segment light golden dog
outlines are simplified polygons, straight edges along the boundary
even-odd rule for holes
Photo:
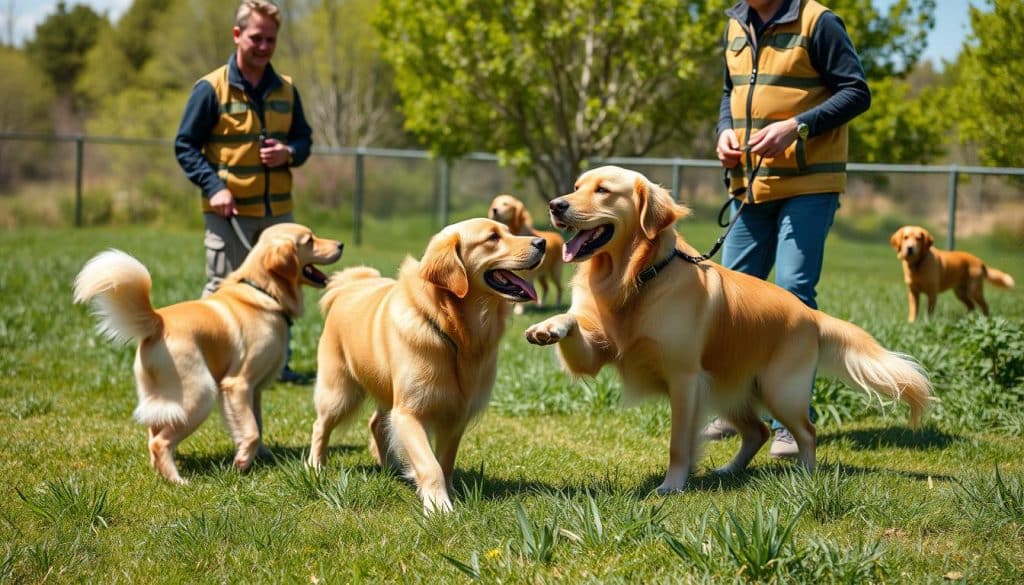
[[[919,298],[922,293],[927,297],[927,313],[930,318],[934,314],[937,294],[952,288],[957,298],[972,312],[976,303],[984,315],[989,315],[989,309],[983,293],[983,285],[986,280],[998,287],[1009,288],[1014,286],[1014,280],[1010,275],[986,265],[980,258],[965,252],[942,250],[934,247],[934,237],[922,227],[908,225],[900,228],[891,236],[890,242],[902,263],[909,305],[908,322],[914,322],[918,316]]]
[[[331,431],[355,412],[368,393],[378,406],[370,420],[370,450],[379,464],[397,467],[394,453],[405,459],[426,511],[450,511],[449,493],[458,446],[468,423],[486,406],[495,377],[498,349],[512,301],[537,300],[532,284],[512,272],[532,270],[542,261],[546,244],[542,238],[514,236],[505,225],[480,217],[448,226],[432,238],[420,262],[408,257],[400,267],[397,280],[381,277],[378,271],[365,267],[347,269],[332,276],[320,304],[326,320],[318,351],[318,371],[314,399],[318,417],[313,426],[309,464],[316,469],[324,464]],[[431,449],[429,436],[434,436],[435,450]]]
[[[529,274],[540,287],[537,303],[540,307],[547,298],[549,290],[555,290],[555,304],[560,307],[562,300],[562,272],[563,262],[558,252],[564,244],[564,240],[558,232],[539,230],[533,226],[532,217],[522,201],[508,194],[502,194],[494,198],[489,209],[490,218],[507,225],[514,234],[526,236],[538,236],[544,238],[548,250],[555,251],[546,255],[541,265]],[[516,304],[517,312],[521,312],[522,304]]]
[[[174,461],[174,449],[206,419],[215,402],[219,400],[226,423],[237,448],[234,463],[241,471],[249,468],[261,444],[260,390],[280,373],[286,359],[287,325],[304,311],[301,284],[323,288],[327,277],[312,265],[333,263],[343,255],[341,242],[315,237],[309,228],[295,224],[278,224],[265,230],[241,266],[226,278],[216,292],[200,300],[187,301],[154,310],[150,299],[151,277],[146,267],[131,255],[111,249],[90,259],[76,278],[74,297],[79,304],[95,300],[101,320],[99,330],[115,340],[139,341],[134,366],[138,396],[134,417],[148,427],[151,465],[170,482],[184,484]]]
[[[815,464],[816,432],[808,416],[810,390],[818,365],[870,393],[901,399],[911,406],[911,422],[916,425],[930,400],[930,383],[915,362],[905,356],[887,351],[859,327],[804,306],[795,296],[773,284],[708,262],[697,262],[696,251],[675,232],[673,224],[689,212],[641,174],[616,167],[603,167],[584,173],[575,184],[575,192],[550,201],[554,226],[576,233],[565,245],[563,259],[580,263],[572,285],[571,310],[529,327],[525,336],[532,344],[556,344],[564,368],[577,375],[594,375],[606,364],[613,363],[621,376],[624,396],[668,395],[671,408],[671,432],[668,470],[657,493],[664,494],[683,489],[698,457],[699,435],[707,402],[742,435],[742,444],[734,459],[719,471],[734,472],[745,468],[770,435],[759,411],[764,407],[794,434],[802,464],[811,470]]]

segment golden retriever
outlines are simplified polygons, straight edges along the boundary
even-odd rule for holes
[[[919,296],[923,293],[928,300],[927,313],[930,318],[934,314],[937,294],[952,288],[957,298],[972,312],[976,303],[984,315],[989,315],[989,309],[983,293],[983,285],[986,280],[999,287],[1008,288],[1015,286],[1014,280],[1010,275],[986,265],[980,258],[965,252],[942,250],[934,247],[934,237],[922,227],[908,225],[900,228],[891,235],[890,242],[902,264],[909,305],[908,322],[914,322],[918,314]]]
[[[148,427],[150,463],[168,482],[185,484],[174,461],[174,449],[206,419],[215,401],[219,400],[226,423],[237,449],[233,464],[242,471],[248,469],[261,445],[260,389],[277,377],[286,361],[287,325],[304,311],[301,284],[324,288],[327,278],[313,264],[330,264],[341,258],[343,245],[339,241],[317,238],[308,227],[287,223],[265,229],[241,266],[224,280],[216,292],[200,300],[187,301],[154,310],[150,297],[151,277],[144,264],[120,250],[106,250],[88,261],[75,280],[74,301],[81,304],[95,299],[101,322],[98,329],[114,340],[138,341],[134,367],[139,401],[133,417]]]
[[[576,182],[574,192],[549,202],[554,226],[576,233],[564,245],[563,260],[580,263],[572,283],[571,309],[527,328],[526,340],[537,345],[555,344],[563,366],[575,375],[594,375],[607,363],[616,365],[626,398],[667,394],[672,412],[668,471],[657,490],[660,495],[683,489],[697,461],[700,431],[707,402],[738,430],[743,442],[735,458],[719,471],[734,472],[744,469],[770,435],[759,414],[763,407],[792,432],[799,449],[799,460],[810,470],[815,465],[816,431],[807,414],[816,366],[824,368],[863,390],[903,400],[911,406],[911,422],[916,425],[930,400],[930,383],[918,365],[908,357],[885,350],[865,330],[806,306],[793,295],[771,283],[695,258],[697,252],[678,235],[672,225],[690,211],[674,202],[668,192],[637,172],[609,166],[585,172]]]
[[[531,215],[522,201],[508,194],[502,194],[495,197],[491,203],[489,213],[491,219],[506,224],[514,234],[526,236],[538,236],[544,238],[548,250],[560,251],[565,241],[559,233],[552,231],[538,230],[533,225]],[[550,290],[554,289],[556,306],[560,306],[562,301],[562,259],[558,253],[546,254],[541,266],[528,275],[533,277],[539,286],[539,291],[537,305],[542,306]],[[517,312],[521,312],[522,304],[516,304]]]
[[[331,431],[355,412],[368,393],[377,404],[370,421],[370,451],[379,464],[397,467],[396,453],[406,460],[426,512],[451,510],[449,495],[457,451],[467,424],[487,405],[495,378],[499,342],[504,331],[511,302],[536,300],[536,292],[530,283],[513,272],[533,270],[543,259],[546,244],[544,238],[514,236],[505,225],[482,217],[449,225],[431,239],[420,262],[408,257],[399,268],[397,280],[380,276],[380,272],[368,267],[349,268],[332,276],[320,303],[326,321],[318,350],[318,371],[314,399],[317,415],[311,438],[310,466],[317,469],[324,465]],[[430,437],[434,436],[435,450],[431,450]]]

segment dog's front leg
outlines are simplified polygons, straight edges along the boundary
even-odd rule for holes
[[[909,310],[908,317],[908,322],[915,322],[918,314],[919,293],[909,288],[907,293]]]
[[[449,493],[453,492],[453,476],[457,454],[465,429],[465,425],[458,424],[448,428],[439,428],[436,435],[436,444],[438,457],[445,480],[447,489]]]
[[[663,483],[655,489],[660,496],[684,490],[690,471],[696,463],[696,458],[698,447],[697,431],[700,427],[697,423],[701,410],[701,398],[697,386],[698,374],[681,374],[671,381],[668,391],[670,400],[671,420],[669,455],[669,464]]]
[[[224,418],[236,447],[236,452],[234,463],[237,468],[244,471],[250,467],[260,445],[260,429],[254,409],[254,394],[256,390],[250,385],[244,377],[226,377],[221,382],[221,399]]]
[[[422,498],[425,511],[429,513],[437,511],[448,512],[453,509],[449,498],[442,469],[431,449],[429,440],[426,430],[419,419],[412,413],[396,405],[390,413],[391,429],[395,439],[404,451],[411,468],[411,475],[417,486],[417,490]]]
[[[570,313],[566,313],[553,316],[539,323],[530,326],[525,332],[525,336],[528,342],[537,345],[549,345],[558,343],[558,351],[564,365],[571,373],[591,376],[596,375],[604,364],[604,360],[594,345],[581,331],[575,316]]]

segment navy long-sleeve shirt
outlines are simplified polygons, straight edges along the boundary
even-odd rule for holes
[[[204,197],[209,197],[226,186],[223,180],[218,176],[216,167],[207,160],[202,151],[220,117],[220,105],[212,85],[200,79],[195,85],[186,105],[175,141],[175,151],[176,157],[187,178],[200,188]],[[244,90],[262,120],[265,98],[271,91],[280,86],[282,82],[269,63],[257,87],[253,87],[241,74],[236,62],[236,56],[232,54],[228,62],[228,79],[230,84]],[[293,150],[290,166],[298,166],[304,163],[310,155],[312,144],[312,131],[306,120],[298,91],[294,88],[294,100],[291,126],[288,133],[287,143]]]
[[[830,10],[821,15],[811,37],[808,51],[811,63],[832,95],[824,102],[796,116],[797,120],[808,125],[810,136],[815,136],[846,123],[870,107],[871,97],[862,65],[841,19]],[[742,0],[725,12],[730,18],[751,24],[758,38],[775,23],[791,22],[799,17],[800,0],[786,0],[769,22],[762,22],[756,11],[749,7],[746,0]],[[733,127],[730,99],[733,86],[730,74],[726,66],[719,119],[716,129],[716,137],[724,130]]]

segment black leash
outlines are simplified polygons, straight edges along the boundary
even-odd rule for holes
[[[640,272],[636,279],[637,285],[641,286],[655,277],[662,271],[677,257],[695,265],[710,259],[718,252],[742,211],[747,203],[752,203],[752,186],[763,161],[763,157],[759,157],[757,164],[753,167],[746,186],[741,186],[734,190],[729,190],[731,169],[725,169],[723,181],[730,196],[719,211],[717,220],[719,225],[725,229],[707,253],[696,256],[689,255],[677,249],[673,250],[672,254]],[[734,200],[741,197],[740,205],[732,219],[727,222],[722,221],[725,213]]]

